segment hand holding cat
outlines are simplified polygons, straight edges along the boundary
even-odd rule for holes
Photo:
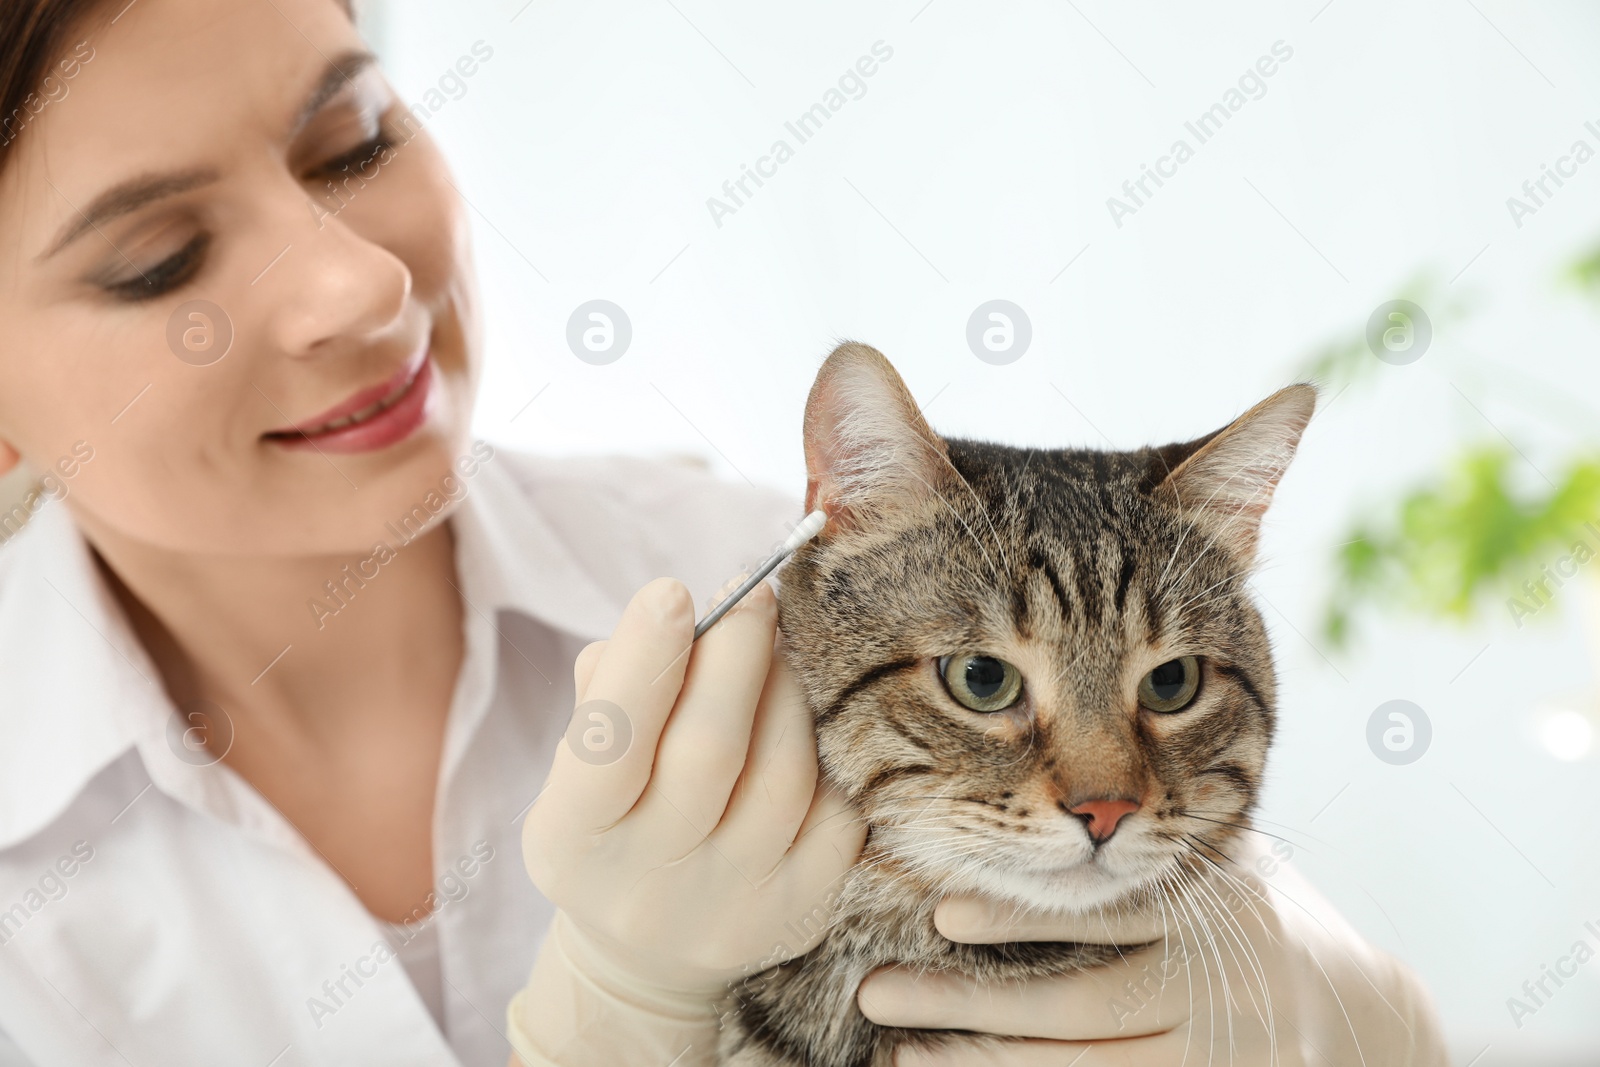
[[[1226,1062],[1239,1067],[1338,1063],[1446,1067],[1446,1051],[1426,991],[1408,969],[1366,943],[1291,866],[1281,866],[1269,883],[1246,872],[1257,845],[1241,846],[1240,874],[1211,874],[1181,901],[1170,902],[1163,914],[1073,917],[1026,914],[971,898],[947,898],[936,911],[936,924],[951,940],[981,943],[1039,940],[1152,945],[1096,970],[984,989],[963,978],[882,969],[861,984],[858,1002],[867,1017],[883,1025],[965,1030],[1028,1039],[987,1046],[954,1046],[936,1053],[901,1050],[898,1067],[993,1065],[997,1067],[1154,1067],[1181,1062]]]
[[[618,759],[596,765],[561,745],[546,786],[524,823],[524,859],[536,886],[560,908],[586,949],[641,986],[672,996],[715,1001],[729,981],[806,952],[820,937],[834,889],[860,852],[865,832],[844,801],[820,785],[810,712],[795,679],[774,649],[778,605],[771,585],[762,583],[691,648],[693,601],[681,581],[657,578],[633,596],[610,640],[589,645],[575,663],[576,702],[607,700],[627,716],[632,741]]]

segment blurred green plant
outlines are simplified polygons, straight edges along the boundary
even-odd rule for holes
[[[1386,365],[1374,358],[1363,329],[1350,336],[1330,342],[1311,354],[1298,368],[1299,380],[1316,382],[1336,392],[1324,395],[1320,406],[1326,406],[1347,388],[1376,380]],[[1453,293],[1442,292],[1431,272],[1422,272],[1412,278],[1398,293],[1399,298],[1409,300],[1426,310],[1436,336],[1440,326],[1465,316],[1474,306],[1469,299]]]
[[[1334,586],[1323,618],[1323,634],[1338,648],[1349,644],[1353,610],[1363,604],[1401,607],[1437,617],[1465,621],[1491,601],[1505,604],[1516,598],[1533,608],[1543,601],[1529,602],[1524,582],[1538,582],[1545,574],[1540,565],[1583,542],[1583,559],[1600,547],[1600,535],[1588,532],[1585,523],[1600,523],[1600,459],[1576,459],[1549,492],[1530,496],[1517,493],[1514,468],[1522,461],[1510,448],[1498,443],[1475,446],[1453,459],[1442,476],[1409,492],[1397,503],[1359,521],[1336,553]]]
[[[1567,277],[1591,296],[1600,296],[1600,247],[1597,248],[1574,263],[1567,270]]]
[[[1528,604],[1526,582],[1550,581],[1542,567],[1584,541],[1583,559],[1600,550],[1600,535],[1584,524],[1600,529],[1600,457],[1574,456],[1561,477],[1546,492],[1518,489],[1520,456],[1504,441],[1468,445],[1434,478],[1358,518],[1336,549],[1332,584],[1320,628],[1331,645],[1343,649],[1351,642],[1359,607],[1397,607],[1441,619],[1466,621],[1492,604],[1501,608],[1517,598],[1535,610],[1544,601]],[[1324,346],[1301,365],[1302,376],[1339,389],[1329,403],[1348,388],[1374,380],[1382,366],[1368,348],[1363,334]],[[1447,301],[1430,275],[1421,274],[1400,294],[1428,310],[1436,333],[1441,325],[1469,314],[1472,302],[1459,298]],[[1566,269],[1566,276],[1592,298],[1600,301],[1600,252],[1599,248]]]

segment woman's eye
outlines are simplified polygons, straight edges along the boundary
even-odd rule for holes
[[[1022,688],[1021,672],[1012,664],[994,657],[978,654],[962,654],[940,657],[939,670],[947,689],[955,700],[971,710],[988,713],[1003,710],[1016,701]]]
[[[107,283],[103,288],[119,299],[134,302],[152,298],[174,290],[189,281],[199,269],[210,241],[210,234],[198,233],[174,254],[129,279]]]
[[[1191,703],[1198,689],[1200,677],[1199,662],[1196,656],[1183,656],[1160,665],[1144,676],[1139,685],[1139,703],[1151,711],[1166,713],[1180,711]]]
[[[381,153],[387,151],[391,146],[388,136],[382,131],[348,151],[323,162],[314,169],[312,176],[321,177],[343,174],[351,170],[363,167]]]

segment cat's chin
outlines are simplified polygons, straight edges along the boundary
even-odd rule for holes
[[[980,893],[1009,899],[1030,907],[1057,912],[1088,912],[1125,901],[1151,883],[1158,871],[1143,864],[1114,866],[1093,859],[1062,867],[1012,870],[990,869],[982,872]]]

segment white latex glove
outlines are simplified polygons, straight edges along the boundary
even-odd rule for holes
[[[1033,1040],[935,1052],[901,1049],[896,1067],[942,1065],[980,1067],[1166,1067],[1180,1063],[1262,1067],[1321,1065],[1384,1067],[1447,1067],[1447,1054],[1428,992],[1407,968],[1365,942],[1293,867],[1279,863],[1266,882],[1254,872],[1265,848],[1250,842],[1225,877],[1214,870],[1163,914],[1075,917],[1027,914],[971,898],[946,898],[935,911],[936,926],[951,940],[978,943],[1052,940],[1131,945],[1156,940],[1157,944],[1091,971],[986,988],[950,975],[915,975],[898,967],[877,971],[859,986],[858,1003],[866,1016],[879,1024],[934,1029],[961,1029]]]
[[[568,743],[560,746],[544,789],[523,823],[524,860],[536,886],[561,909],[526,987],[507,1008],[513,1046],[530,1066],[646,1063],[679,1067],[715,1063],[716,1003],[730,982],[807,951],[819,938],[837,886],[863,846],[865,830],[846,802],[820,785],[810,713],[797,681],[775,650],[777,607],[773,588],[763,582],[690,648],[695,619],[691,597],[680,581],[657,578],[634,595],[610,640],[588,645],[574,666],[579,718],[603,699],[621,710],[632,739],[619,757],[580,757]]]

